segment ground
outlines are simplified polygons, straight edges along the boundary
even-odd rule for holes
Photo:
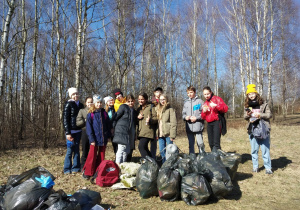
[[[272,124],[271,137],[271,151],[272,167],[275,174],[266,176],[262,161],[260,152],[260,173],[252,174],[252,165],[249,140],[245,128],[246,122],[239,120],[228,120],[228,131],[226,135],[222,137],[221,142],[222,149],[227,152],[235,152],[242,155],[242,161],[239,166],[234,182],[234,189],[224,198],[219,200],[213,199],[201,206],[202,209],[291,209],[299,209],[300,201],[300,175],[299,162],[300,157],[299,153],[300,143],[299,139],[300,133],[300,129],[299,124],[300,120],[299,115],[294,115],[284,121],[277,117],[276,122]],[[63,189],[67,194],[71,194],[80,189],[89,189],[100,192],[102,199],[101,206],[113,209],[195,209],[199,207],[187,206],[183,201],[169,202],[160,201],[159,197],[152,197],[148,199],[142,199],[137,191],[131,190],[113,190],[109,188],[102,188],[96,185],[92,185],[89,181],[82,179],[80,172],[73,175],[64,175],[62,171],[64,158],[66,149],[63,144],[55,148],[50,148],[46,150],[26,148],[15,150],[1,151],[0,156],[0,184],[5,184],[9,175],[19,174],[36,166],[42,166],[49,170],[56,178],[54,190]],[[185,135],[180,135],[175,142],[182,151],[188,153],[188,141]],[[107,159],[114,159],[111,143],[109,143],[107,148],[106,155]],[[209,152],[206,132],[204,132],[204,140],[206,147]],[[134,152],[135,159],[139,159],[139,153],[136,149]]]

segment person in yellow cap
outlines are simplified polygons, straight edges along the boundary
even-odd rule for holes
[[[267,103],[263,99],[257,91],[255,84],[249,84],[247,87],[245,103],[245,107],[244,116],[245,120],[249,121],[248,128],[247,126],[250,142],[251,148],[251,152],[253,167],[253,172],[256,173],[259,171],[258,157],[258,153],[259,147],[261,148],[264,165],[266,174],[273,174],[271,167],[270,148],[270,136],[268,132],[266,137],[262,138],[256,137],[254,135],[254,128],[258,125],[260,120],[262,119],[264,120],[264,124],[269,131],[270,129],[270,119],[272,116],[270,109]]]
[[[118,88],[114,90],[113,93],[115,97],[115,102],[114,104],[115,112],[117,112],[119,108],[122,104],[126,103],[126,96],[124,99],[121,89]]]

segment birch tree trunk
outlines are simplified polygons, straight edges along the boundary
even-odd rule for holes
[[[35,113],[36,95],[36,90],[37,92],[36,85],[36,80],[37,80],[36,76],[37,58],[37,52],[38,34],[39,29],[38,16],[38,0],[35,0],[35,20],[34,29],[33,48],[33,52],[32,71],[31,80],[32,80],[30,92],[30,107],[31,121],[33,125],[34,125],[35,119]],[[33,126],[33,133],[35,137],[36,135],[36,131],[35,126]]]
[[[25,11],[25,0],[22,0],[22,38],[21,57],[21,81],[20,100],[20,124],[19,135],[19,139],[20,141],[23,137],[24,120],[24,103],[25,85],[25,54],[26,50],[27,32],[26,26]]]
[[[9,1],[11,2],[7,1],[9,7],[8,12],[5,19],[4,29],[2,35],[1,46],[2,46],[1,50],[0,61],[0,93],[1,97],[3,95],[4,85],[4,79],[5,67],[8,54],[7,56],[7,54],[8,40],[10,28],[11,20],[16,6],[15,4],[15,0],[14,0]]]
[[[193,15],[193,23],[192,46],[192,61],[191,78],[191,83],[192,85],[195,81],[196,82],[196,50],[196,45],[197,27],[197,7],[196,0],[193,0],[193,6],[194,10]]]
[[[207,0],[205,0],[206,8],[206,25],[205,29],[206,43],[206,65],[207,81],[207,85],[209,85],[209,79],[210,81],[209,74],[209,52],[208,45],[209,47],[208,32],[208,9]]]
[[[235,107],[235,71],[233,65],[233,58],[232,43],[230,45],[230,71],[232,79],[231,83],[232,93],[232,110],[234,120],[236,118]],[[231,31],[230,34],[230,40],[232,36],[232,35]]]
[[[256,73],[256,84],[258,93],[262,94],[261,89],[261,74],[260,63],[259,54],[260,56],[259,48],[259,44],[261,29],[260,20],[261,22],[261,14],[258,3],[259,0],[255,0],[256,18],[257,27],[256,38]]]
[[[61,67],[61,56],[60,45],[61,41],[59,23],[59,18],[60,20],[59,13],[59,7],[60,3],[59,0],[56,0],[56,33],[57,37],[56,58],[57,65],[58,79],[58,85],[57,83],[58,89],[58,100],[59,115],[58,119],[59,119],[58,125],[60,125],[59,128],[59,136],[61,133],[63,128],[62,125],[63,106],[62,102],[63,98],[63,81],[62,79],[63,71]],[[62,136],[61,136],[59,137],[64,137]]]
[[[271,23],[270,30],[270,62],[268,66],[268,93],[267,100],[270,106],[270,108],[273,114],[273,122],[275,119],[275,113],[273,110],[273,106],[272,89],[272,68],[274,52],[273,51],[273,33],[274,17],[273,4],[273,0],[269,0],[270,2]]]
[[[284,24],[285,26],[284,17],[284,8],[283,6],[284,2],[282,1],[280,2],[281,12],[280,16],[281,20],[281,48],[282,58],[281,56],[282,62],[282,104],[283,102],[282,107],[283,118],[285,119],[286,117],[286,105],[287,107],[286,98],[286,92],[287,94],[286,87],[286,77],[287,79],[286,72],[287,72],[286,67],[285,47],[285,31]]]
[[[148,0],[146,11],[146,21],[144,29],[143,37],[142,54],[141,60],[141,64],[140,75],[141,73],[140,82],[140,90],[142,90],[144,77],[144,70],[143,68],[144,64],[144,60],[146,48],[146,36],[148,24],[149,14],[149,10],[150,0]]]
[[[77,20],[77,34],[76,53],[76,60],[75,79],[75,86],[80,89],[80,82],[81,66],[81,62],[82,54],[81,56],[82,50],[82,22],[81,24],[82,18],[82,14],[83,10],[82,5],[82,0],[76,0],[76,4]]]

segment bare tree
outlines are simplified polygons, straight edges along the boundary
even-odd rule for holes
[[[12,1],[7,1],[9,7],[8,12],[5,19],[4,28],[2,36],[1,44],[2,48],[1,47],[0,68],[0,93],[2,96],[3,92],[4,84],[3,85],[4,80],[3,76],[5,72],[5,67],[8,55],[7,53],[8,47],[8,42],[10,27],[11,22],[16,6],[15,0],[10,0]]]

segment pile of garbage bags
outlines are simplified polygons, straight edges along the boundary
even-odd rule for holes
[[[0,209],[9,210],[29,209],[42,210],[46,209],[50,210],[54,210],[63,209],[70,210],[74,209],[79,210],[88,210],[93,208],[93,207],[101,202],[101,197],[99,192],[97,192],[85,189],[81,189],[74,193],[72,196],[68,196],[63,190],[54,191],[53,188],[55,177],[48,171],[42,167],[37,167],[24,172],[22,174],[9,177],[6,185],[2,185],[0,188]]]
[[[136,186],[142,198],[147,198],[153,196],[159,195],[160,199],[164,201],[175,201],[181,199],[189,205],[197,205],[205,203],[211,196],[221,198],[227,195],[233,188],[232,180],[234,179],[238,166],[241,161],[241,155],[234,153],[227,153],[221,150],[219,150],[209,153],[202,153],[197,155],[193,154],[189,155],[185,154],[172,154],[164,163],[160,169],[155,160],[147,156],[141,160],[141,166],[137,172]]]

